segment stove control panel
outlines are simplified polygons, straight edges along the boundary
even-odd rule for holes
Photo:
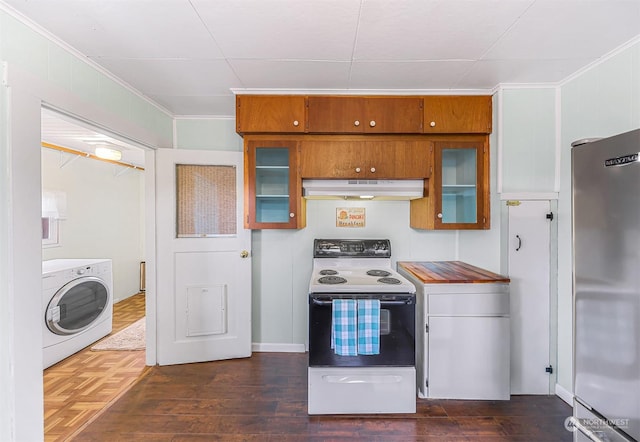
[[[314,258],[320,258],[324,257],[328,258],[343,257],[360,257],[391,258],[391,248],[389,239],[379,239],[375,240],[371,239],[314,239]]]

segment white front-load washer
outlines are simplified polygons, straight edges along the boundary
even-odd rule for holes
[[[112,282],[112,263],[110,259],[56,259],[42,262],[43,302],[43,369],[48,367],[75,353],[110,333],[112,329],[113,307]]]

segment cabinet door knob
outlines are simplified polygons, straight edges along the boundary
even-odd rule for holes
[[[443,218],[443,214],[442,213],[438,213],[437,216],[440,220],[441,219]]]
[[[434,127],[436,126],[436,122],[435,121],[431,121],[430,123],[430,127]]]
[[[354,126],[356,126],[356,127],[360,125],[360,121],[359,120],[355,120],[354,122]]]
[[[376,122],[373,120],[371,120],[369,124],[371,126],[369,127],[374,127],[376,126]]]
[[[249,252],[246,250],[242,250],[240,253],[240,257],[243,258],[247,258],[249,256]]]
[[[376,170],[375,167],[371,167],[370,170],[373,174]]]
[[[294,126],[297,127],[299,126],[299,122],[298,120],[294,120],[293,123]]]
[[[290,218],[294,218],[295,216],[295,215],[292,211],[289,215]]]
[[[356,173],[360,173],[361,172],[361,168],[360,167],[356,167],[355,170]]]

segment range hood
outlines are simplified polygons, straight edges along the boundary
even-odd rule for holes
[[[303,196],[308,199],[375,199],[398,200],[408,200],[424,197],[424,180],[355,180],[305,179],[302,181],[303,191]]]

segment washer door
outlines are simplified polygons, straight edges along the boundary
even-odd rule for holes
[[[65,284],[53,297],[47,307],[45,321],[49,330],[57,335],[68,335],[78,333],[89,327],[99,319],[105,310],[108,310],[110,295],[109,290],[102,279],[95,277],[82,277]]]

